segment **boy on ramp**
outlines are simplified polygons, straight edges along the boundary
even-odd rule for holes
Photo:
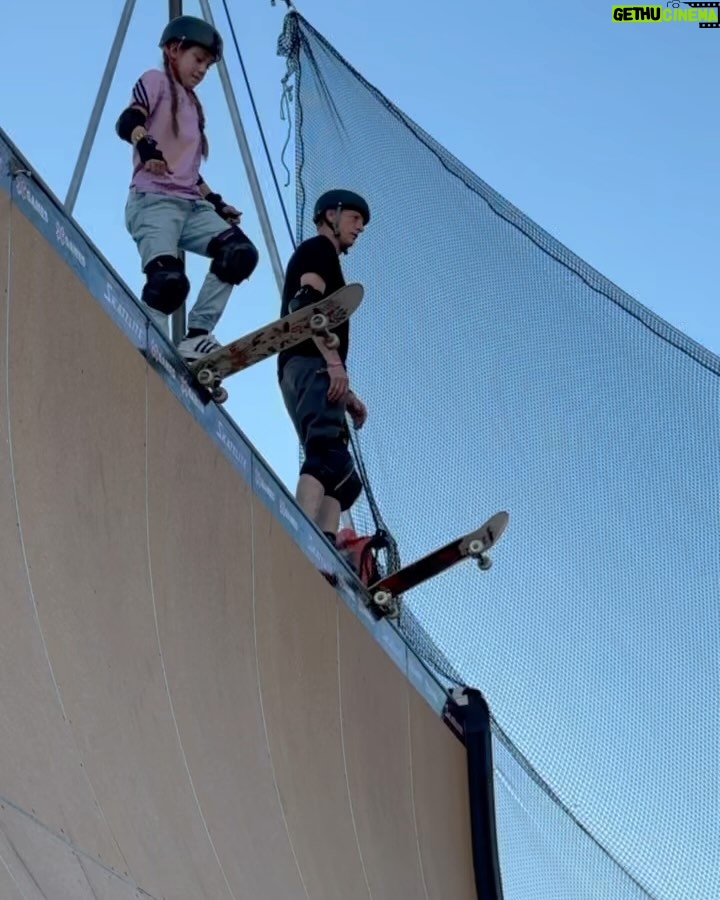
[[[331,331],[341,339],[338,348],[330,351],[320,339],[309,340],[281,352],[278,358],[278,379],[284,402],[297,433],[305,455],[296,492],[297,503],[335,547],[341,512],[350,508],[360,495],[362,485],[349,452],[346,412],[352,417],[355,427],[361,428],[367,417],[366,407],[350,388],[345,365],[349,348],[349,320]],[[281,316],[318,301],[345,285],[339,257],[351,248],[370,220],[369,205],[359,194],[343,189],[325,192],[315,203],[313,215],[318,234],[300,243],[287,264],[281,307]]]

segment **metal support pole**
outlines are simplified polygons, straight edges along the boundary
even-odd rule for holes
[[[126,0],[101,83],[89,121],[70,184],[64,205],[68,215],[72,216],[74,207],[87,164],[117,65],[119,57],[133,12],[136,0]]]
[[[242,123],[237,103],[224,60],[218,62],[218,69],[243,162],[260,223],[263,236],[269,255],[279,292],[283,292],[284,272],[275,240],[256,171],[253,163],[250,149]],[[208,0],[199,0],[205,20],[214,26],[214,22]]]
[[[172,341],[176,346],[181,340],[184,335],[186,326],[186,302],[184,301],[180,308],[171,315],[170,322],[170,336]],[[182,0],[169,0],[168,14],[170,20],[183,14],[183,7]],[[181,260],[185,261],[185,255],[183,251],[179,251],[179,256]]]

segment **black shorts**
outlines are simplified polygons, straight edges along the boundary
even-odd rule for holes
[[[305,452],[310,440],[319,439],[324,442],[340,439],[347,441],[346,402],[330,402],[327,398],[330,380],[324,361],[316,357],[294,356],[285,363],[280,383],[280,388],[286,408]]]

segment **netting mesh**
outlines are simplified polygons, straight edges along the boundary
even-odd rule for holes
[[[611,858],[594,836],[586,831],[579,820],[547,788],[518,756],[507,739],[493,741],[493,754],[496,771],[495,794],[499,854],[505,900],[534,900],[548,898],[555,900],[595,900],[599,898],[628,898],[644,900],[650,895],[633,878],[620,859]]]
[[[506,899],[720,898],[718,747],[719,530],[718,501],[720,360],[652,314],[542,230],[459,162],[363,79],[305,19],[291,12],[278,43],[294,81],[299,240],[311,235],[313,200],[325,189],[340,186],[358,191],[369,199],[373,221],[343,263],[347,279],[363,282],[367,297],[353,320],[349,368],[353,385],[369,406],[369,420],[357,439],[379,507],[404,563],[478,524],[500,508],[512,516],[489,573],[461,565],[404,598],[411,627],[428,636],[448,670],[482,691],[509,741],[526,764],[514,789],[506,770],[497,791]],[[362,500],[353,514],[359,530],[374,528],[371,508]],[[499,770],[517,764],[500,754]]]

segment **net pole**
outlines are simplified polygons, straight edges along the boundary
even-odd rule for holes
[[[86,169],[89,157],[106,103],[110,88],[135,5],[135,0],[126,0],[105,68],[72,176],[66,197],[64,207],[68,215],[72,216],[77,198]]]
[[[187,301],[183,301],[182,305],[171,315],[170,328],[170,334],[172,342],[176,345],[181,341],[185,333]],[[182,0],[169,0],[168,11],[169,21],[183,14],[183,5]],[[179,258],[185,263],[185,255],[184,251],[178,251]]]

